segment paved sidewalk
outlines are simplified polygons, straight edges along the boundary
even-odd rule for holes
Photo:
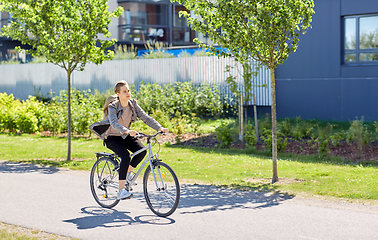
[[[89,185],[89,172],[67,171],[50,167],[6,162],[0,162],[0,222],[41,230],[52,233],[79,239],[119,239],[131,237],[138,240],[149,239],[156,237],[167,239],[228,239],[370,239],[378,239],[378,207],[355,204],[296,198],[282,194],[260,193],[245,191],[231,190],[203,185],[183,185],[181,191],[181,198],[179,206],[175,213],[168,218],[161,218],[154,215],[148,208],[144,200],[141,184],[136,187],[133,199],[123,201],[113,209],[104,209],[98,206],[92,197]]]

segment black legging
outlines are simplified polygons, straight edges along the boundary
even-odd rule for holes
[[[120,157],[121,161],[119,173],[119,180],[125,180],[127,172],[129,165],[135,168],[142,161],[145,156],[147,152],[144,151],[133,157],[130,163],[130,155],[129,150],[133,153],[143,148],[144,146],[141,141],[133,137],[128,136],[124,139],[119,136],[109,136],[105,141],[106,146]]]

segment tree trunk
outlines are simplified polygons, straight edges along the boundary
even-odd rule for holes
[[[275,82],[275,69],[271,68],[273,69],[270,69],[271,80],[271,84],[272,104],[271,108],[272,122],[272,152],[273,172],[272,183],[274,183],[278,181],[277,164],[277,136],[276,117],[276,101]]]
[[[68,72],[67,70],[68,80],[68,147],[67,160],[71,160],[71,73],[73,73],[69,70]]]
[[[253,104],[254,114],[255,128],[256,142],[259,142],[258,125],[257,112],[255,97],[254,93],[253,95]]]
[[[239,139],[242,143],[243,141],[243,123],[244,125],[243,116],[243,98],[242,94],[239,94]]]
[[[245,110],[244,117],[245,115],[244,119],[245,117],[245,123],[247,126],[248,122],[248,104],[247,106],[248,102],[245,102],[245,106],[244,104],[245,108],[244,112]]]

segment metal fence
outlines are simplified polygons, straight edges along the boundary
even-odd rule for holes
[[[211,56],[209,57],[198,57],[155,59],[119,60],[107,61],[100,65],[88,64],[83,72],[75,71],[72,75],[72,86],[78,90],[98,89],[101,93],[113,87],[116,82],[122,79],[126,80],[130,84],[134,84],[137,90],[141,83],[155,83],[164,84],[178,82],[190,81],[194,84],[207,83],[219,87],[222,94],[233,96],[225,81],[229,75],[236,76],[239,83],[243,82],[242,75],[242,69],[233,59]],[[36,89],[45,95],[50,92],[54,92],[59,95],[60,90],[67,90],[67,76],[66,71],[50,63],[40,64],[0,65],[0,92],[12,93],[17,99],[27,99],[29,95],[33,95]],[[271,106],[270,81],[270,77],[269,70],[265,67],[258,68],[257,62],[251,62],[252,69],[258,71],[257,75],[254,79],[254,85],[262,85],[266,83],[267,87],[260,87],[256,86],[253,88],[256,98],[256,104],[259,106]],[[230,73],[226,73],[225,70],[227,65],[233,66]],[[244,89],[241,83],[241,92]]]

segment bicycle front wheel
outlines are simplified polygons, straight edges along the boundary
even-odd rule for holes
[[[118,186],[118,178],[117,163],[112,159],[104,157],[97,160],[93,166],[91,171],[90,180],[91,191],[94,198],[97,203],[101,206],[105,208],[111,208],[117,205],[120,200],[117,200]]]
[[[172,214],[176,209],[179,203],[180,195],[180,188],[178,179],[175,173],[170,166],[165,163],[161,162],[155,162],[152,170],[149,165],[146,169],[143,179],[144,194],[147,204],[151,211],[157,215],[162,217],[166,217]]]

